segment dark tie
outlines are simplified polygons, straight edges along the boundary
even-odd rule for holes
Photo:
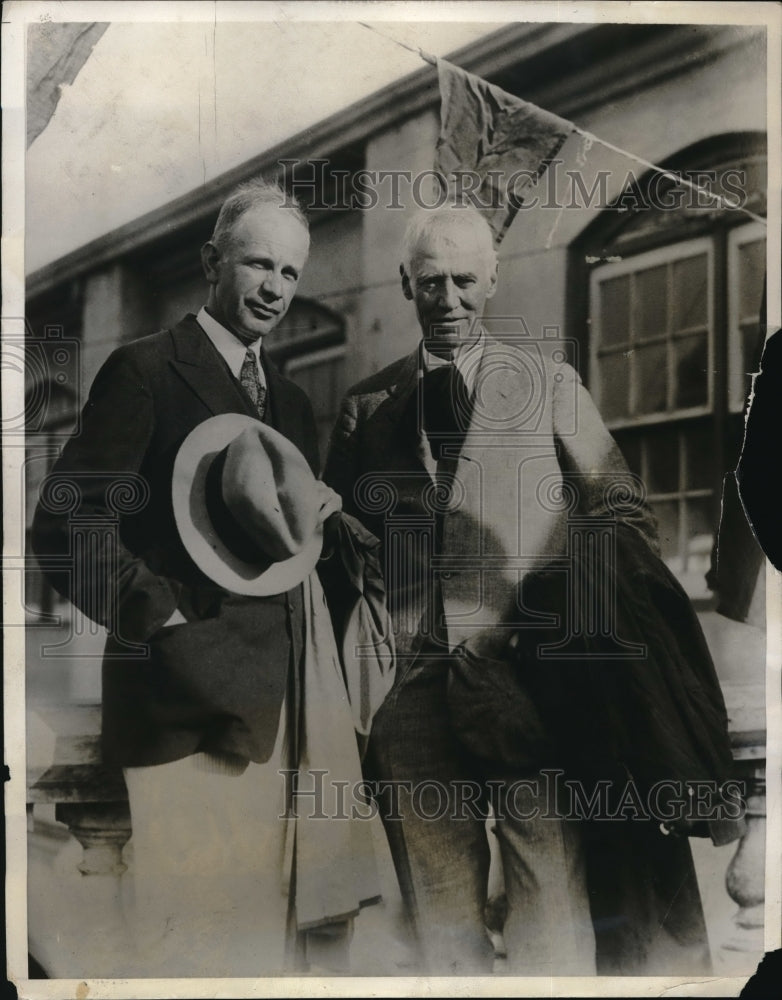
[[[255,353],[248,347],[240,372],[240,382],[255,406],[261,420],[264,416],[266,405],[266,388],[261,381]]]
[[[461,449],[470,420],[472,405],[463,377],[454,363],[435,368],[424,375],[422,388],[423,400],[423,423],[430,445],[433,457],[437,460],[441,458],[444,445]]]

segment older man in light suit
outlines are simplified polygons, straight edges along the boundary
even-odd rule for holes
[[[487,772],[459,739],[446,706],[453,649],[465,642],[486,657],[506,658],[509,638],[521,617],[518,588],[526,572],[566,554],[568,513],[562,500],[563,478],[575,477],[582,513],[605,514],[605,487],[617,474],[630,481],[624,461],[557,341],[503,343],[489,336],[482,322],[485,304],[497,289],[497,259],[488,225],[473,208],[445,208],[416,216],[407,228],[401,268],[403,295],[414,304],[423,339],[414,351],[349,390],[335,428],[324,478],[343,498],[343,504],[382,540],[399,659],[396,684],[375,720],[367,767],[379,784],[379,801],[400,884],[425,971],[435,974],[482,973],[491,970],[492,954],[483,923],[490,852],[485,831]],[[505,935],[510,971],[534,975],[595,973],[595,956],[579,824],[557,818],[540,772],[533,765],[511,777],[528,779],[514,811],[497,822],[509,904]],[[654,542],[649,512],[641,502],[627,505],[629,522]]]

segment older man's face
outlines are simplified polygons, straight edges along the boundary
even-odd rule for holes
[[[291,304],[309,249],[309,236],[304,226],[291,212],[272,205],[261,205],[246,211],[236,222],[222,251],[207,244],[203,259],[207,279],[211,285],[208,307],[214,318],[230,329],[244,342],[251,343],[272,331],[282,319]]]
[[[449,232],[447,228],[422,237],[415,249],[407,272],[403,273],[403,287],[406,297],[414,302],[426,348],[439,357],[450,357],[456,347],[474,341],[479,335],[486,300],[496,291],[497,271],[496,261],[489,249],[476,246],[474,240],[465,241],[465,234]]]

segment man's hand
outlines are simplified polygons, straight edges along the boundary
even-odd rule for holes
[[[671,835],[678,838],[683,838],[696,835],[699,827],[704,822],[684,817],[680,817],[671,821],[660,822],[659,826],[660,832],[664,835]]]
[[[333,514],[342,510],[342,497],[320,480],[316,484],[318,489],[319,501],[318,524],[321,525]]]
[[[341,496],[321,481],[317,482],[320,504],[318,516],[318,524],[323,526],[323,545],[321,555],[321,560],[329,559],[335,550],[338,542],[339,532],[339,523],[341,518],[342,502]]]

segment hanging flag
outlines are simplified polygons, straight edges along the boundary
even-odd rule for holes
[[[55,110],[64,86],[72,84],[97,42],[108,27],[108,23],[43,22],[29,25],[27,39],[27,148],[47,125]]]
[[[441,97],[441,128],[436,150],[434,168],[450,195],[473,202],[486,217],[499,244],[513,220],[523,199],[523,190],[540,177],[575,128],[572,123],[504,91],[444,60],[436,59]]]

